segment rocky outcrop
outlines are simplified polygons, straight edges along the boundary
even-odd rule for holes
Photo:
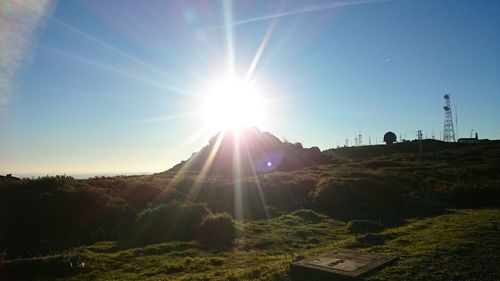
[[[222,135],[219,133],[211,138],[208,145],[204,147],[198,152],[193,154],[191,158],[182,162],[171,169],[176,171],[182,168],[192,171],[202,171],[207,163],[212,163],[205,168],[207,173],[212,174],[235,175],[239,173],[242,175],[251,175],[254,173],[264,173],[278,170],[285,171],[300,169],[309,166],[328,163],[329,158],[322,153],[318,147],[305,148],[299,143],[294,144],[282,141],[273,135],[267,132],[262,132],[258,129],[253,127],[241,129],[237,132],[229,130]]]

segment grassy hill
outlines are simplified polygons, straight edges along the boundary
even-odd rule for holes
[[[196,171],[169,171],[149,176],[105,177],[78,180],[68,177],[48,177],[33,179],[0,178],[0,243],[1,253],[0,276],[2,280],[36,279],[107,280],[289,280],[288,266],[293,259],[339,247],[350,248],[399,256],[398,263],[372,275],[369,280],[498,280],[500,272],[498,264],[500,249],[500,142],[466,145],[425,142],[423,155],[416,154],[415,142],[387,146],[371,146],[330,150],[323,153],[331,158],[329,164],[317,165],[294,171],[279,171],[246,177],[240,180],[220,175],[210,175],[201,179]],[[359,219],[380,223],[383,229],[377,233],[351,233],[348,222]],[[222,239],[229,239],[229,243],[220,245],[213,244]]]

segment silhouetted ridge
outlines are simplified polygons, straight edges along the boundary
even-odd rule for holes
[[[184,167],[188,170],[193,171],[202,171],[207,164],[205,171],[210,174],[236,175],[238,172],[238,162],[240,175],[250,175],[254,173],[264,173],[278,170],[285,171],[298,169],[317,164],[324,164],[328,163],[328,157],[322,154],[319,147],[305,148],[299,143],[294,144],[282,141],[270,133],[261,131],[254,127],[247,127],[238,131],[230,130],[223,134],[219,132],[209,140],[209,144],[196,153],[194,153],[190,159],[184,161],[172,168],[174,172]]]

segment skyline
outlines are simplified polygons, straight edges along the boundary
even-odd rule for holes
[[[443,94],[451,94],[453,115],[458,107],[458,137],[469,137],[470,129],[478,133],[480,138],[500,139],[500,2],[494,1],[313,1],[304,4],[300,1],[150,1],[147,6],[130,1],[74,1],[70,2],[40,1],[40,7],[33,8],[37,1],[5,1],[2,17],[2,69],[0,80],[0,156],[0,174],[107,174],[154,173],[166,170],[203,147],[215,132],[213,128],[204,129],[206,121],[199,113],[209,80],[222,76],[230,69],[239,77],[251,76],[266,99],[266,118],[259,127],[289,141],[325,149],[344,145],[346,137],[351,141],[359,129],[363,135],[363,143],[381,141],[383,134],[389,130],[413,140],[418,129],[430,137],[434,129],[436,139],[443,130]],[[15,29],[13,23],[23,17],[21,31]]]

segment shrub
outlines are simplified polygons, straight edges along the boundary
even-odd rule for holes
[[[360,212],[359,208],[357,208],[357,203],[364,200],[363,195],[350,181],[340,180],[329,180],[331,181],[320,182],[317,188],[312,194],[317,208],[333,216],[345,219],[354,216]]]
[[[354,220],[350,222],[349,222],[347,226],[347,230],[352,233],[363,233],[374,232],[378,232],[382,230],[382,225],[376,222],[368,220]]]
[[[134,246],[157,243],[174,240],[183,241],[187,241],[194,238],[194,231],[209,213],[205,204],[190,204],[172,203],[159,206],[145,211],[137,217],[136,221],[132,229],[122,242],[126,246]]]
[[[323,219],[323,217],[319,214],[313,211],[314,210],[305,209],[301,209],[292,213],[292,215],[300,218],[303,220],[308,223],[318,223],[322,221]]]
[[[223,214],[208,215],[203,221],[199,228],[198,235],[198,240],[203,246],[211,248],[225,248],[231,246],[231,245],[235,238],[235,229],[233,221],[230,215],[226,213],[221,213]]]
[[[323,212],[336,218],[344,220],[361,219],[370,219],[375,220],[382,219],[386,222],[399,222],[406,214],[400,194],[403,191],[397,186],[392,184],[391,179],[386,179],[382,180],[375,176],[367,176],[359,178],[342,178],[338,179],[332,178],[319,182],[315,190],[310,194],[315,202],[315,208]]]
[[[154,187],[151,183],[140,183],[133,186],[126,196],[126,199],[129,206],[135,209],[140,209],[147,205],[147,203],[151,202],[158,198],[161,192],[159,188]]]
[[[123,209],[124,203],[111,197],[101,189],[70,177],[58,176],[21,180],[0,186],[0,252],[4,252],[8,259],[32,256],[33,254],[46,255],[61,249],[67,248],[78,244],[93,242],[99,239],[103,239],[104,235],[96,235],[97,231],[105,233],[107,239],[115,238],[116,220],[125,225],[127,217]]]
[[[0,280],[37,280],[41,275],[55,277],[66,277],[75,274],[87,271],[86,264],[87,256],[83,253],[74,250],[72,251],[68,251],[62,254],[33,258],[28,258],[11,260],[0,264]]]

